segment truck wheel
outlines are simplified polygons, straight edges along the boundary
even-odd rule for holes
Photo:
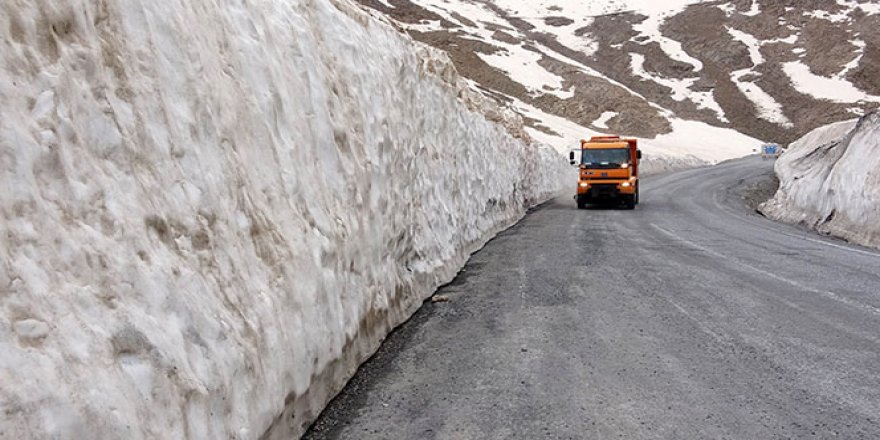
[[[628,210],[632,210],[636,208],[635,207],[637,203],[635,194],[628,196],[624,198],[624,208]]]
[[[637,206],[639,203],[639,190],[637,185],[634,199],[635,197],[635,202],[634,202]]]

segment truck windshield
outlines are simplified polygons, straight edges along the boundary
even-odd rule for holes
[[[621,148],[616,148],[612,149],[586,149],[582,150],[582,156],[581,165],[619,165],[630,162],[630,154],[629,149]]]

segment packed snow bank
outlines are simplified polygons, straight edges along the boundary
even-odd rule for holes
[[[817,129],[791,145],[789,149],[776,163],[776,172],[780,179],[780,189],[774,197],[760,207],[761,212],[770,217],[781,221],[804,224],[823,233],[839,236],[853,242],[880,248],[880,167],[880,113],[874,112],[857,121],[846,121]]]
[[[564,157],[548,148],[528,145],[519,121],[468,91],[444,56],[422,47],[343,0],[284,1],[94,2],[83,0],[6,0],[0,7],[0,218],[0,436],[11,438],[237,438],[295,438],[394,326],[406,319],[437,286],[450,280],[471,253],[498,231],[519,219],[527,207],[554,194],[572,175]]]

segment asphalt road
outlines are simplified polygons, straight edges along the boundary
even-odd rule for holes
[[[714,167],[644,179],[641,205],[635,211],[600,209],[579,211],[568,196],[542,206],[477,253],[459,277],[439,293],[450,297],[449,303],[427,303],[413,319],[391,335],[375,357],[365,365],[304,438],[311,439],[729,439],[880,438],[880,253],[762,219],[742,199],[753,184],[768,179],[771,163],[751,158]]]

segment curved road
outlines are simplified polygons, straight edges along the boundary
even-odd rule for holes
[[[450,302],[428,304],[389,338],[306,435],[312,439],[675,439],[880,438],[880,253],[765,220],[747,207],[742,197],[751,183],[769,180],[771,163],[753,157],[708,168],[644,179],[642,203],[636,210],[578,210],[568,196],[544,205],[475,254],[461,275],[438,293],[450,296]]]

